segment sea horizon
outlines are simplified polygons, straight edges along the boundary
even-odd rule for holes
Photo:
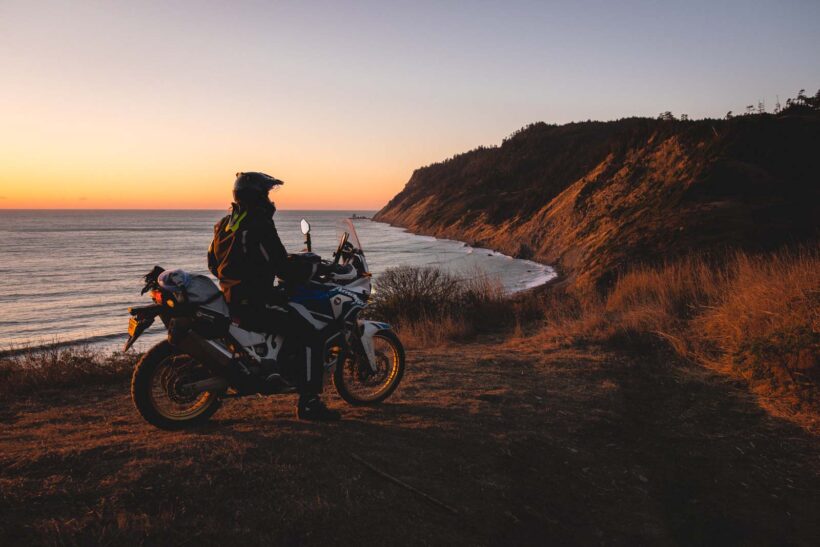
[[[0,207],[0,212],[13,211],[56,211],[60,212],[65,211],[184,211],[218,211],[230,207],[230,204],[224,207],[202,208],[4,208]],[[359,209],[351,208],[326,209],[320,208],[315,209],[311,208],[281,208],[277,207],[277,212],[301,212],[305,211],[326,212],[338,212],[353,211],[376,212],[381,209],[375,209],[363,208]]]

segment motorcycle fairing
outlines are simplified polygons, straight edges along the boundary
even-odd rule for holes
[[[328,323],[317,318],[318,315],[324,319],[330,319],[330,317],[313,312],[301,303],[295,302],[289,302],[287,306],[294,310],[317,330],[321,330],[326,327]]]
[[[356,309],[362,309],[365,305],[365,300],[369,290],[363,286],[351,284],[344,287],[331,287],[321,286],[299,287],[291,297],[288,305],[304,316],[303,310],[308,311],[312,317],[312,322],[317,329],[321,328],[329,321],[336,319],[346,319]]]
[[[295,288],[294,293],[290,295],[288,304],[303,315],[302,310],[308,310],[313,317],[320,322],[325,322],[333,318],[333,311],[331,305],[331,296],[332,290],[322,285],[312,285],[308,286],[299,286]]]

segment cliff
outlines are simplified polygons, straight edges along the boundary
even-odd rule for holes
[[[409,228],[413,232],[458,239],[518,256],[556,264],[578,288],[607,287],[625,267],[639,263],[656,263],[689,253],[722,251],[728,248],[764,250],[815,239],[817,235],[820,201],[817,178],[820,173],[820,114],[810,112],[793,115],[753,115],[724,120],[681,121],[634,118],[608,122],[573,123],[559,126],[536,122],[509,137],[498,147],[476,149],[415,171],[404,188],[373,219]]]

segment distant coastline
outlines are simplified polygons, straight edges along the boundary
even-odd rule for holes
[[[573,285],[583,290],[605,290],[631,265],[657,263],[694,253],[718,253],[727,248],[756,252],[815,241],[820,213],[820,190],[815,179],[820,169],[820,156],[814,153],[814,144],[820,140],[820,110],[779,115],[761,114],[718,120],[689,120],[629,118],[608,122],[586,122],[557,125],[536,122],[508,136],[499,146],[481,147],[415,170],[404,189],[374,216],[374,220],[402,227],[415,233],[461,240],[520,258],[557,266]]]

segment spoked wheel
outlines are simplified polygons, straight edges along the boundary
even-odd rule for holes
[[[175,354],[168,342],[163,342],[150,349],[136,366],[133,374],[131,390],[133,402],[144,419],[153,425],[162,429],[177,430],[203,424],[218,410],[220,403],[218,394],[209,391],[197,393],[186,390],[184,385],[211,377],[207,368],[190,356]]]
[[[403,347],[397,336],[392,331],[384,330],[373,335],[374,352],[376,359],[376,371],[372,369],[366,356],[351,356],[343,363],[338,363],[334,376],[334,384],[341,397],[347,402],[353,405],[365,405],[376,404],[383,401],[395,391],[403,375],[405,366],[405,356]]]

